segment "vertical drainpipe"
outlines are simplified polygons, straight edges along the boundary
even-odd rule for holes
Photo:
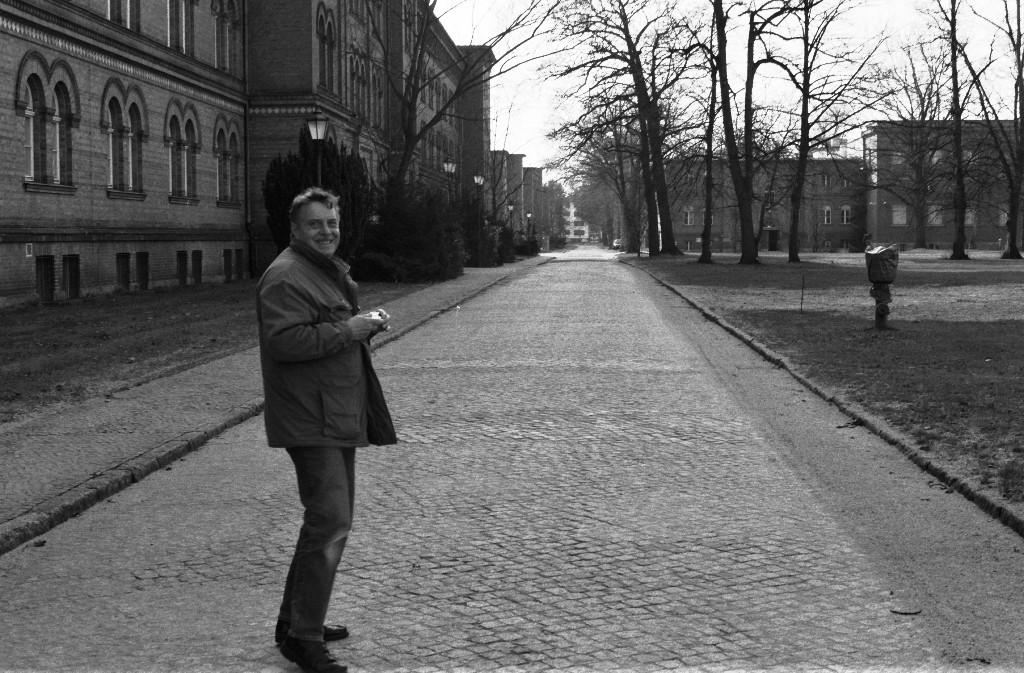
[[[243,57],[242,61],[244,89],[243,114],[244,137],[243,150],[243,164],[245,168],[243,180],[243,217],[246,234],[248,252],[247,256],[250,278],[255,277],[254,247],[254,234],[251,221],[250,196],[249,186],[250,182],[250,129],[249,125],[250,95],[248,74],[249,70],[248,30],[249,26],[246,3],[240,3],[243,12],[242,47]]]

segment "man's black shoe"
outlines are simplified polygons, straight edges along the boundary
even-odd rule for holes
[[[349,631],[344,625],[325,625],[323,640],[328,642],[342,640],[349,637]],[[278,647],[287,636],[290,626],[289,622],[278,621],[275,630],[275,641]]]
[[[347,667],[338,663],[331,655],[324,643],[320,641],[307,641],[286,637],[280,645],[280,651],[285,658],[295,663],[306,673],[347,673]]]

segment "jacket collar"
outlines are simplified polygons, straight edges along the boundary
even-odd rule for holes
[[[311,246],[301,241],[292,240],[289,245],[290,249],[309,261],[335,279],[342,277],[349,272],[350,266],[338,257],[334,256],[328,257]]]
[[[295,253],[308,261],[328,275],[339,287],[349,304],[354,315],[359,312],[357,285],[349,276],[350,265],[335,256],[328,257],[311,246],[300,241],[292,240],[288,247]]]

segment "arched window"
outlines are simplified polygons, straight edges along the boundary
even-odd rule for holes
[[[316,31],[318,43],[318,85],[330,91],[336,91],[334,59],[335,61],[335,34],[333,22],[328,14],[319,14],[317,21],[317,27]]]
[[[27,163],[26,174],[26,179],[36,182],[47,182],[47,130],[45,96],[42,82],[37,75],[31,75],[27,80],[27,86],[29,97],[28,104],[25,110],[25,143]]]
[[[185,177],[185,192],[188,197],[195,197],[197,193],[197,154],[198,150],[197,133],[193,120],[187,120],[185,127],[185,138],[184,157],[186,174]]]
[[[317,18],[317,37],[319,50],[318,57],[318,85],[322,87],[327,87],[326,70],[327,49],[326,36],[326,20],[322,15]]]
[[[71,132],[73,116],[71,97],[66,85],[62,82],[58,82],[54,88],[57,110],[53,120],[55,146],[53,150],[53,175],[55,184],[72,185],[72,151]]]
[[[183,161],[184,145],[181,126],[178,117],[173,117],[169,125],[169,136],[168,140],[170,177],[169,192],[171,196],[185,196]]]
[[[128,149],[129,153],[128,168],[128,189],[137,192],[143,191],[142,168],[142,143],[144,132],[141,112],[138,105],[132,103],[129,108]]]
[[[111,98],[108,104],[109,127],[107,131],[108,135],[108,188],[124,191],[126,183],[125,177],[126,173],[125,151],[126,135],[124,120],[120,103],[116,98]]]
[[[222,129],[217,132],[214,148],[217,159],[217,197],[218,201],[230,201],[230,158],[228,150],[225,132]]]
[[[327,88],[333,92],[336,90],[335,79],[335,70],[334,66],[335,58],[335,39],[333,23],[328,22],[325,40],[326,38],[326,76]]]
[[[228,151],[230,159],[229,162],[229,180],[228,185],[229,189],[230,201],[235,202],[239,202],[240,189],[239,184],[241,159],[238,138],[236,134],[232,133],[229,139]]]

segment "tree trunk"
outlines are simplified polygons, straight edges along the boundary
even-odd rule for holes
[[[646,124],[641,116],[640,151],[640,159],[643,182],[644,199],[647,211],[648,239],[649,254],[652,258],[660,253],[660,243],[658,209],[655,193],[651,168],[649,136],[645,128]]]
[[[654,184],[660,224],[661,244],[661,252],[674,255],[682,254],[675,242],[670,206],[670,200],[663,155],[663,143],[661,135],[660,121],[656,116],[649,124],[649,133],[651,145],[652,175]],[[657,115],[656,110],[652,115]]]
[[[969,260],[965,245],[966,191],[964,171],[963,140],[963,120],[958,68],[960,47],[957,36],[957,20],[959,0],[951,0],[950,12],[951,72],[952,88],[953,128],[954,195],[953,197],[955,233],[951,260]]]
[[[756,264],[758,260],[753,233],[753,216],[751,211],[752,197],[752,187],[748,171],[744,170],[745,166],[749,168],[750,162],[749,153],[744,158],[740,155],[731,100],[731,89],[728,76],[727,41],[726,20],[722,0],[713,0],[716,36],[718,47],[716,60],[721,98],[723,124],[729,168],[737,201],[741,240],[740,264]],[[749,151],[751,129],[748,125],[743,131],[747,135],[746,144]],[[748,102],[745,122],[752,116],[752,103]],[[752,66],[748,49],[748,69]],[[752,88],[752,83],[748,81],[748,87]],[[753,40],[752,34],[749,39]]]
[[[1021,211],[1021,186],[1015,185],[1010,188],[1010,197],[1008,217],[1006,222],[1007,236],[1007,244],[1001,255],[1001,259],[1022,259],[1021,253],[1018,247],[1018,240],[1017,235]]]
[[[707,127],[704,140],[705,146],[704,167],[705,171],[704,188],[704,208],[703,225],[701,239],[701,253],[699,263],[711,264],[712,260],[712,250],[711,245],[714,197],[714,140],[715,122],[717,114],[717,70],[711,61],[711,87]]]

